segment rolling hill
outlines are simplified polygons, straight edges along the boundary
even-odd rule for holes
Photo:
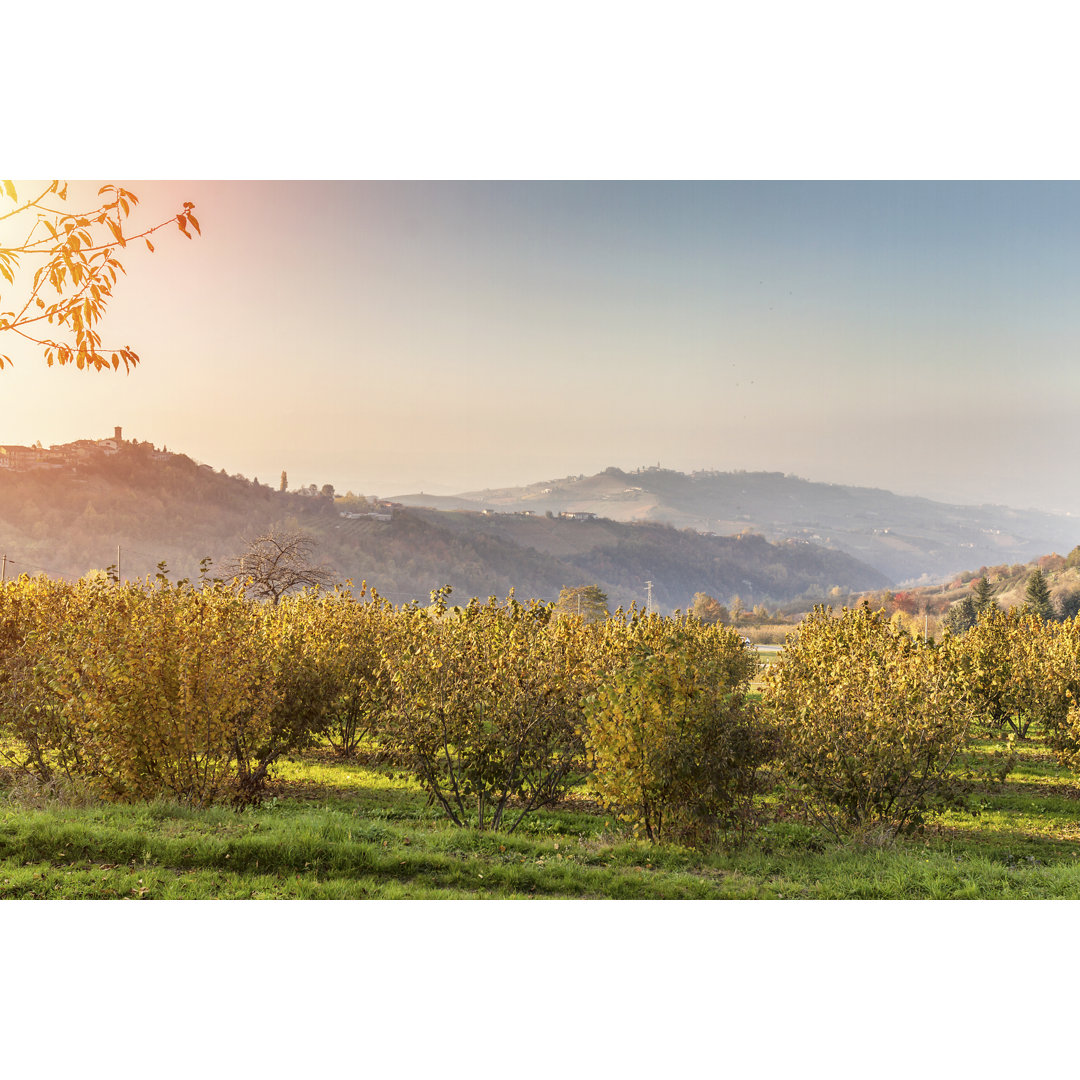
[[[48,468],[0,469],[0,547],[7,575],[42,572],[58,577],[74,577],[119,563],[124,578],[143,578],[164,561],[173,577],[197,578],[201,558],[210,557],[218,568],[244,550],[247,541],[270,529],[311,534],[317,541],[317,555],[340,580],[366,581],[394,601],[425,600],[431,589],[451,584],[455,599],[506,595],[512,587],[520,598],[555,599],[563,585],[598,584],[608,593],[612,606],[644,602],[649,580],[657,610],[686,609],[696,591],[706,592],[727,603],[735,593],[748,605],[820,598],[835,587],[847,592],[885,587],[888,577],[847,554],[796,538],[776,545],[759,536],[709,536],[663,523],[573,520],[536,515],[380,507],[379,515],[343,516],[345,502],[328,494],[282,492],[143,443],[120,440],[115,451]]]
[[[492,489],[439,498],[417,494],[394,497],[406,506],[436,506],[442,509],[553,512],[587,512],[622,522],[658,522],[722,536],[751,531],[772,541],[803,540],[844,552],[874,567],[894,583],[942,581],[970,565],[1023,562],[1050,551],[1070,551],[1080,539],[1080,521],[1039,511],[1021,511],[999,506],[961,506],[881,490],[814,482],[779,473],[702,471],[689,474],[653,467],[628,473],[612,467],[592,476],[572,476],[516,488]]]

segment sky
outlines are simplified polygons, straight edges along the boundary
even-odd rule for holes
[[[1066,182],[594,181],[562,182],[145,181],[111,178],[140,197],[129,223],[133,231],[169,219],[185,201],[193,201],[203,234],[188,241],[174,226],[155,234],[155,253],[131,247],[102,331],[106,346],[130,343],[143,360],[130,374],[46,368],[36,349],[7,346],[17,363],[2,372],[1,442],[52,443],[123,433],[276,485],[284,468],[291,486],[313,483],[366,494],[445,493],[521,484],[616,466],[767,470],[948,500],[1080,512],[1080,496],[1070,483],[1080,336],[1080,185]],[[95,198],[99,182],[72,184],[68,203]],[[17,181],[20,197],[39,182]]]

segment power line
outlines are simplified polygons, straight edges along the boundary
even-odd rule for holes
[[[44,566],[37,562],[29,563],[24,563],[13,559],[5,554],[3,558],[5,566],[5,576],[6,574],[6,567],[16,568],[23,572],[27,572],[32,576],[32,572],[43,572],[59,578],[69,577],[70,575],[56,569]]]

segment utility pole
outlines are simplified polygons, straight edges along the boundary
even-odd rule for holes
[[[0,568],[0,583],[6,582],[6,570],[7,556],[5,552],[2,557],[2,568]]]
[[[653,581],[648,581],[645,583],[647,591],[647,600],[646,615],[652,615],[652,593]]]
[[[119,544],[117,546],[117,557],[116,561],[117,573],[117,584],[119,588],[121,581],[121,548]]]

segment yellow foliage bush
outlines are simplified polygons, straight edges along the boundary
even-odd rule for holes
[[[23,579],[0,590],[3,618],[16,624],[23,643],[18,655],[3,654],[3,710],[9,728],[23,746],[23,766],[47,781],[55,771],[88,780],[104,799],[146,799],[166,794],[201,804],[243,791],[249,795],[267,747],[273,746],[274,724],[281,726],[282,681],[278,651],[282,619],[250,606],[239,593],[219,585],[174,586],[160,580],[152,584],[117,587],[97,579],[70,583]]]
[[[968,741],[969,714],[962,685],[956,677],[955,641],[947,637],[940,647],[924,643],[864,606],[835,615],[821,606],[804,620],[766,676],[766,703],[776,719],[784,776],[790,792],[808,812],[837,835],[870,828],[894,833],[919,825],[933,811],[956,802],[963,788],[951,770]]]
[[[753,817],[754,797],[760,793],[759,767],[772,755],[771,739],[749,694],[750,683],[760,667],[756,654],[733,629],[692,619],[635,618],[611,626],[612,638],[619,639],[620,662],[585,701],[585,739],[593,769],[590,784],[602,803],[654,842],[671,836],[695,844],[711,838],[722,827],[746,827]]]

